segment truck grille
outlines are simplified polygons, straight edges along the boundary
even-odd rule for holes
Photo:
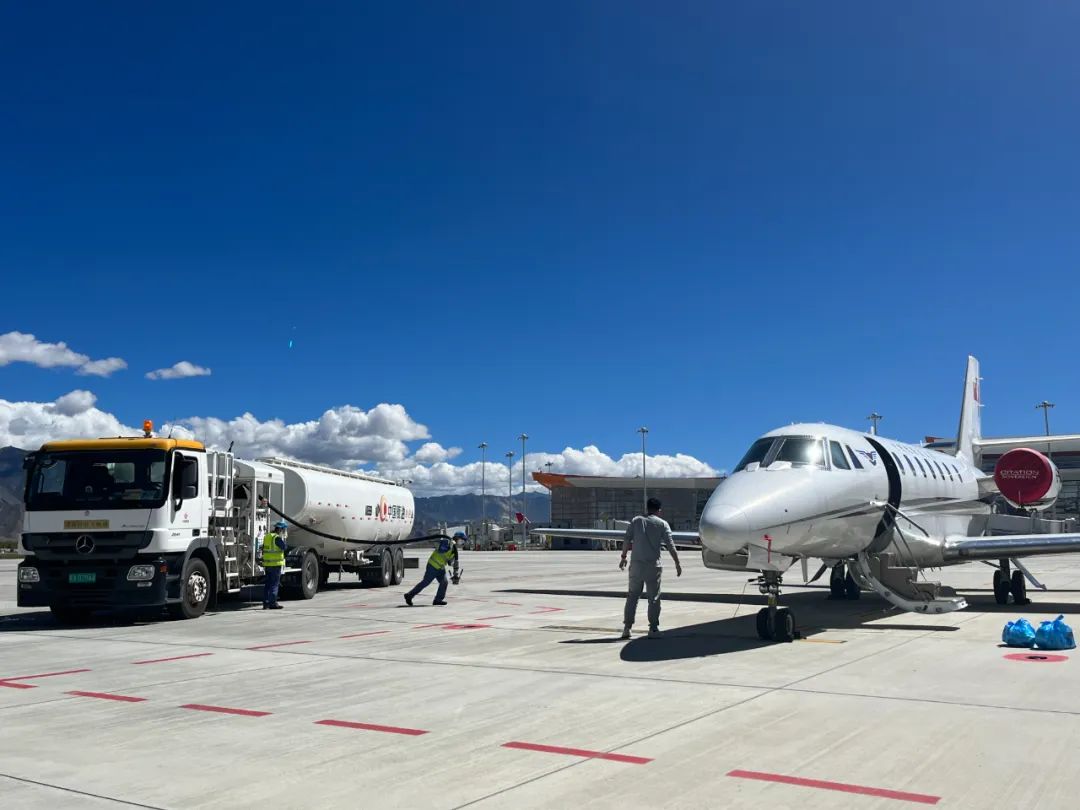
[[[23,535],[23,541],[27,551],[43,560],[66,560],[70,561],[133,558],[141,548],[147,547],[152,538],[152,532],[75,532],[53,533],[29,533]]]

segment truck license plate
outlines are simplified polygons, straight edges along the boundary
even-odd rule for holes
[[[68,580],[69,584],[86,583],[94,583],[96,580],[96,573],[70,573],[68,576]]]

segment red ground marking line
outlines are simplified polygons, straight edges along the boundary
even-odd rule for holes
[[[66,694],[74,696],[93,698],[123,702],[145,702],[147,698],[106,693],[76,690],[67,692]]]
[[[739,770],[733,770],[726,776],[835,791],[917,803],[936,805],[942,797],[928,795],[821,780],[795,777],[778,774]]]
[[[471,601],[476,602],[485,603],[490,600],[486,600],[474,598],[463,598],[458,601]]]
[[[315,724],[320,725],[364,730],[412,736],[419,736],[429,733],[428,731],[416,729],[372,724],[338,720],[330,719],[315,721]]]
[[[450,630],[460,630],[481,629],[490,628],[492,625],[482,624],[457,624],[452,623],[448,624],[442,625],[443,629]]]
[[[0,687],[4,687],[18,689],[30,689],[37,688],[33,685],[6,681],[0,680]]]
[[[246,648],[248,650],[259,650],[299,645],[311,643],[311,640],[297,640],[299,641],[280,642],[254,646]]]
[[[519,603],[496,601],[495,604],[510,606],[523,606],[521,605],[523,604]]]
[[[513,741],[501,745],[506,748],[560,754],[587,758],[600,759],[635,764],[647,764],[653,760],[649,758],[581,749],[536,744],[518,741]]]
[[[207,652],[191,654],[158,659],[144,660],[132,662],[133,665],[142,665],[166,662],[203,657],[213,655],[213,653]]]
[[[389,630],[381,630],[377,631],[372,631],[343,635],[338,638],[342,639],[348,639],[389,633]]]
[[[552,612],[564,611],[566,609],[555,607],[543,607],[530,613],[534,614],[538,614]]]
[[[1024,662],[1047,663],[1052,663],[1063,662],[1069,660],[1068,656],[1043,653],[1037,651],[1030,653],[1018,653],[1005,655],[1004,659]]]
[[[510,618],[510,615],[496,615],[498,616],[478,617],[475,621],[479,622],[504,618]]]
[[[88,668],[54,672],[38,674],[27,676],[20,676],[10,677],[2,679],[3,682],[21,681],[33,679],[81,673],[92,671]]]
[[[436,627],[442,627],[446,626],[445,623],[434,623],[432,624],[428,624],[413,626],[412,630],[413,629],[424,629]]]
[[[202,711],[246,716],[259,717],[267,716],[271,714],[270,712],[241,709],[200,704],[183,704],[179,708]]]

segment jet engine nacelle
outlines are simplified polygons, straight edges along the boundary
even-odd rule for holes
[[[1031,448],[1017,448],[1007,452],[997,461],[994,471],[994,479],[1000,493],[1013,506],[1025,509],[1040,511],[1048,508],[1057,500],[1061,487],[1061,479],[1057,468],[1047,456]]]

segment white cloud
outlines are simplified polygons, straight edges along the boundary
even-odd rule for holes
[[[0,399],[0,446],[13,446],[33,451],[47,441],[77,438],[130,435],[139,435],[139,431],[124,425],[114,416],[95,407],[96,399],[90,391],[76,390],[62,396],[52,403],[29,402],[17,402]]]
[[[196,365],[186,360],[182,360],[167,368],[163,368],[147,372],[145,376],[147,379],[156,380],[176,379],[211,375],[211,369]]]
[[[440,444],[433,442],[428,442],[421,446],[414,455],[414,460],[422,464],[433,464],[447,461],[461,454],[462,449],[457,447],[445,448]]]
[[[333,466],[354,467],[361,465],[401,464],[411,455],[406,442],[430,438],[427,428],[413,420],[402,405],[382,403],[367,411],[347,404],[328,410],[317,420],[289,424],[281,420],[261,421],[249,412],[227,421],[214,417],[194,417],[178,420],[176,426],[162,426],[162,432],[178,426],[210,446],[223,448],[234,442],[234,454],[244,458],[278,456]]]
[[[32,334],[13,331],[0,336],[0,366],[18,362],[31,364],[43,368],[67,367],[76,369],[78,374],[105,377],[128,366],[123,359],[115,357],[92,361],[89,356],[74,351],[65,342],[51,343],[40,341]]]

